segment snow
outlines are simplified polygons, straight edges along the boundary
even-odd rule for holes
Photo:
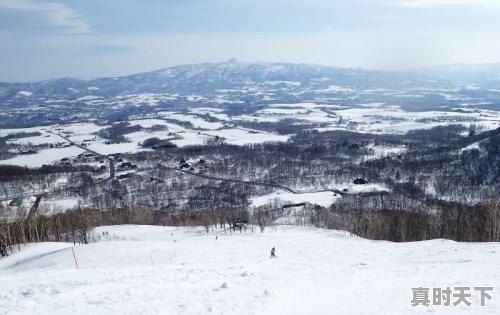
[[[205,129],[212,130],[218,129],[223,127],[223,124],[219,122],[210,122],[198,117],[192,115],[188,115],[180,113],[168,112],[161,112],[160,114],[166,118],[169,118],[177,120],[182,121],[190,122],[193,126],[195,128]]]
[[[311,103],[300,103],[296,104],[275,104],[271,105],[267,108],[260,110],[255,113],[260,114],[266,117],[258,117],[257,120],[261,120],[263,118],[273,118],[277,121],[285,118],[292,119],[303,120],[311,122],[333,122],[335,118],[329,114],[320,109],[323,107],[327,107]],[[336,109],[336,106],[332,107]]]
[[[476,150],[480,151],[482,150],[481,145],[486,140],[480,140],[482,141],[475,142],[461,149],[460,148],[460,153],[465,152],[463,151]]]
[[[39,136],[34,136],[30,137],[18,138],[6,141],[9,143],[22,145],[26,145],[30,144],[34,145],[49,144],[64,143],[68,143],[60,137],[56,135],[45,132],[44,132]]]
[[[212,101],[218,104],[231,103],[243,103],[240,101],[236,100],[232,101],[225,98],[223,97],[225,96],[218,95],[212,99]]]
[[[77,98],[76,101],[89,101],[101,99],[100,97],[91,95],[87,95],[89,96],[85,96]]]
[[[205,134],[222,137],[226,139],[225,142],[236,145],[240,145],[256,143],[273,142],[285,142],[289,139],[289,135],[281,135],[258,131],[249,129],[235,128],[229,129],[223,129],[215,131],[208,131],[203,133]]]
[[[0,129],[0,137],[3,137],[11,134],[24,133],[22,132],[28,133],[37,132],[41,132],[48,127],[46,127],[36,126],[38,127],[20,128],[10,128]]]
[[[475,113],[449,112],[434,111],[416,112],[406,112],[398,106],[393,105],[375,104],[364,104],[366,106],[335,110],[334,113],[348,123],[356,123],[356,131],[380,133],[404,133],[410,130],[419,129],[427,129],[442,125],[457,124],[461,124],[468,126],[473,123],[481,126],[487,129],[494,129],[500,126],[500,113],[496,112],[483,110]]]
[[[158,119],[140,119],[138,120],[131,120],[130,123],[132,125],[139,125],[144,128],[150,128],[156,125],[161,125],[166,126],[167,124],[164,120]]]
[[[400,154],[406,151],[408,149],[404,146],[399,146],[379,145],[371,144],[367,146],[367,148],[372,149],[376,158],[384,157],[385,156],[395,154]]]
[[[288,117],[272,116],[265,114],[264,116],[254,115],[248,115],[244,114],[246,115],[233,116],[230,118],[226,115],[227,119],[225,120],[229,121],[233,120],[236,121],[240,121],[240,120],[244,121],[265,122],[272,122],[270,123],[278,122],[282,119],[286,118]],[[220,114],[216,115],[212,114],[211,116],[213,116],[217,118],[218,119],[222,119],[221,116],[226,114]]]
[[[167,95],[148,93],[144,93],[142,94],[133,94],[121,96],[118,98],[117,107],[123,107],[129,105],[137,106],[141,105],[156,106],[163,100],[171,98]]]
[[[270,104],[269,107],[274,108],[286,107],[293,108],[302,108],[310,110],[317,108],[322,106],[315,103],[277,103],[275,104]]]
[[[341,196],[336,194],[332,191],[326,190],[328,191],[306,192],[299,192],[295,193],[279,191],[259,196],[255,196],[251,198],[251,205],[257,207],[268,204],[272,204],[276,202],[280,204],[288,203],[291,204],[308,203],[318,205],[325,207],[329,207],[338,200]],[[335,189],[340,190],[347,189],[347,193],[352,194],[356,194],[380,192],[390,192],[390,189],[380,184],[374,183],[369,184],[360,185],[350,184],[341,184],[335,185]]]
[[[57,126],[65,131],[73,133],[75,135],[89,135],[96,132],[100,131],[102,129],[109,127],[108,125],[97,125],[93,123],[73,123],[75,124],[63,125]]]
[[[329,87],[323,90],[320,91],[325,92],[343,93],[350,93],[354,92],[354,90],[350,88],[338,86],[336,85],[330,85]]]
[[[80,269],[76,270],[71,249],[72,243],[49,243],[31,244],[9,257],[0,260],[0,308],[5,315],[122,314],[270,314],[336,314],[349,315],[382,314],[388,315],[433,313],[458,315],[471,314],[499,314],[500,301],[498,294],[500,277],[496,263],[500,258],[500,243],[460,243],[444,240],[407,243],[372,241],[350,236],[344,232],[286,226],[268,227],[265,232],[225,234],[219,231],[217,241],[214,234],[205,234],[202,228],[183,228],[140,226],[100,227],[96,232],[108,231],[109,235],[101,242],[74,247]],[[472,306],[445,306],[411,307],[412,288],[423,287],[493,286],[492,300],[487,300],[485,307],[479,307],[479,296],[473,293]],[[269,259],[271,247],[276,247],[277,259]]]
[[[145,119],[143,120],[134,120],[133,123],[138,124],[145,128],[149,128],[155,125],[162,125],[168,128],[165,130],[153,132],[140,131],[126,135],[126,137],[132,141],[129,150],[141,150],[141,148],[134,146],[148,138],[155,137],[162,139],[172,139],[174,136],[178,138],[169,141],[171,142],[179,147],[190,145],[203,145],[211,136],[202,134],[202,131],[188,129],[176,124],[170,123],[157,119]]]
[[[31,167],[39,167],[45,164],[51,164],[64,158],[74,157],[81,153],[85,152],[84,150],[79,148],[75,146],[60,148],[54,148],[41,150],[34,154],[20,155],[10,159],[4,160],[0,160],[0,164],[5,165],[13,165]]]
[[[263,109],[258,111],[258,113],[269,114],[286,114],[290,115],[303,114],[307,113],[309,111],[307,109],[297,108],[281,108],[271,107],[269,108]]]
[[[301,86],[301,82],[293,81],[282,81],[277,80],[273,81],[265,81],[264,84],[267,84],[272,86],[279,85],[284,85],[297,86]]]
[[[33,95],[33,93],[28,91],[21,91],[17,92],[17,95],[27,97],[29,97]]]
[[[170,141],[179,147],[181,147],[191,145],[201,145],[205,143],[210,137],[202,135],[198,133],[188,132],[184,132],[182,133],[178,133],[178,135],[182,138]]]
[[[348,193],[355,194],[365,193],[384,192],[388,192],[392,191],[388,188],[380,184],[372,183],[370,184],[364,184],[358,185],[354,184],[350,184],[344,187],[348,189]]]
[[[80,201],[78,198],[74,198],[54,199],[56,200],[50,199],[43,199],[43,197],[40,206],[44,208],[54,212],[62,211],[70,209],[72,209],[78,206]]]
[[[119,143],[107,144],[100,142],[96,142],[87,145],[87,148],[96,152],[103,155],[107,155],[119,153],[134,153],[138,151],[142,150],[142,148],[138,146],[138,142],[129,142]]]
[[[157,119],[152,119],[134,120],[130,123],[139,124],[143,127],[149,128],[155,125],[162,125],[167,127],[167,130],[152,132],[141,131],[125,135],[131,141],[128,145],[124,143],[122,148],[117,147],[117,151],[123,148],[128,150],[122,152],[134,152],[141,149],[136,145],[148,138],[155,137],[162,139],[172,139],[169,141],[180,147],[191,145],[202,145],[209,139],[216,136],[225,138],[227,143],[239,145],[272,141],[287,141],[289,136],[280,135],[249,129],[239,128],[235,128],[217,129],[224,126],[219,123],[215,123],[207,122],[200,118],[197,118],[201,121],[205,122],[206,126],[194,120],[196,126],[211,127],[203,130],[194,130],[186,128],[176,124],[170,123]],[[94,149],[99,146],[96,151],[100,152],[111,145],[95,144],[89,148]],[[188,115],[181,114],[183,119],[187,119]],[[172,140],[173,134],[179,138]],[[176,119],[182,117],[175,115]],[[217,130],[213,130],[216,126]],[[172,119],[174,116],[170,116]]]
[[[206,107],[198,107],[194,108],[190,108],[189,111],[196,114],[204,114],[219,113],[224,112],[224,110],[220,108]]]
[[[154,115],[135,115],[129,124],[138,124],[145,128],[150,128],[155,125],[163,125],[168,129],[154,131],[146,130],[126,135],[130,142],[106,145],[104,140],[94,134],[109,126],[86,122],[69,124],[12,129],[0,129],[0,138],[13,133],[28,132],[38,132],[42,135],[8,140],[9,144],[15,144],[23,146],[64,143],[67,141],[52,133],[61,133],[77,143],[85,141],[89,148],[103,154],[132,153],[144,150],[138,144],[151,137],[169,140],[180,147],[191,145],[203,145],[210,137],[221,136],[228,144],[241,145],[271,141],[276,142],[288,141],[290,136],[237,127],[240,121],[275,122],[285,119],[293,119],[299,122],[322,124],[312,127],[319,131],[346,130],[374,133],[404,133],[414,129],[430,128],[442,125],[461,124],[468,128],[472,123],[484,131],[500,127],[500,112],[478,109],[472,112],[444,112],[440,111],[410,112],[404,111],[400,106],[381,103],[360,104],[353,107],[331,104],[310,103],[283,103],[269,104],[264,108],[250,114],[228,116],[223,109],[214,107],[204,107],[190,108],[188,113],[169,111],[161,111]],[[10,164],[32,166],[39,166],[43,164],[49,164],[62,158],[74,156],[82,152],[74,152],[75,148],[41,150],[35,155],[18,156],[9,160],[0,161],[1,164]],[[172,96],[160,94],[118,96],[118,103],[134,101],[147,102],[160,101]],[[369,147],[374,150],[373,158],[404,152],[406,148],[399,146],[377,146],[372,143]],[[168,118],[189,122],[193,125],[193,129],[163,120]],[[222,121],[207,121],[201,115],[207,114]],[[477,143],[461,150],[477,149]]]
[[[307,193],[296,194],[288,192],[275,192],[265,195],[251,198],[252,206],[256,207],[268,204],[271,204],[277,201],[281,203],[289,203],[294,204],[305,203],[309,203],[327,207],[331,206],[340,196],[336,195],[333,192],[327,191],[323,192],[319,192]]]
[[[269,104],[267,108],[261,109],[253,115],[244,115],[232,117],[233,120],[250,120],[274,122],[284,119],[293,119],[326,124],[320,128],[315,128],[319,131],[342,130],[354,130],[360,132],[383,133],[404,133],[410,130],[431,128],[442,125],[457,124],[462,124],[468,127],[471,123],[482,127],[486,130],[491,130],[500,127],[500,113],[488,110],[478,110],[474,112],[446,112],[440,111],[408,112],[395,105],[380,103],[359,104],[358,106],[349,107],[332,104],[300,103],[291,104]]]

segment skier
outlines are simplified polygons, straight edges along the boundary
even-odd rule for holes
[[[271,250],[271,258],[276,258],[275,252],[275,248],[274,246]]]

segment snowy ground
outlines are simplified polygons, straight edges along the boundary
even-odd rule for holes
[[[253,197],[251,200],[252,201],[252,205],[256,207],[268,204],[271,204],[278,200],[281,202],[287,202],[295,204],[308,202],[309,203],[327,207],[331,206],[340,196],[330,191],[307,193],[299,194],[295,194],[288,192],[277,191],[272,193],[265,195]]]
[[[13,165],[29,167],[39,167],[45,164],[51,164],[56,162],[63,158],[72,157],[76,156],[81,153],[85,152],[84,150],[74,146],[69,147],[61,148],[56,148],[44,149],[39,151],[35,154],[23,155],[19,155],[13,158],[4,160],[0,160],[0,164],[5,165]]]
[[[276,191],[265,195],[255,196],[251,198],[251,204],[256,207],[268,204],[272,204],[276,202],[281,203],[291,203],[295,204],[302,203],[308,203],[325,207],[329,207],[338,200],[341,196],[331,191],[320,191],[314,192],[315,187],[310,187],[310,192],[303,192],[303,190],[299,190],[298,193],[294,193],[281,191]],[[361,185],[351,184],[339,184],[330,189],[346,190],[345,193],[355,194],[379,192],[390,192],[390,189],[381,184],[365,184]]]
[[[220,314],[423,314],[500,314],[500,278],[497,266],[500,256],[500,244],[486,243],[479,244],[463,243],[441,240],[401,244],[367,240],[349,236],[344,233],[311,228],[287,227],[270,228],[263,233],[219,234],[216,241],[214,234],[205,234],[202,229],[138,226],[101,227],[98,232],[109,231],[108,240],[74,248],[81,268],[76,270],[69,244],[61,243],[34,244],[0,262],[0,309],[3,314]],[[479,296],[475,293],[471,299],[472,306],[425,306],[411,307],[412,288],[419,287],[493,286],[492,300],[486,302],[486,307],[479,307]],[[269,251],[274,245],[279,259],[269,259]]]
[[[228,144],[241,145],[268,142],[286,142],[292,135],[281,135],[261,130],[250,129],[239,126],[242,122],[266,122],[277,123],[284,119],[292,119],[298,123],[317,124],[314,128],[319,131],[345,130],[375,133],[403,133],[416,129],[425,129],[442,125],[461,124],[467,127],[473,124],[486,131],[500,127],[500,112],[464,107],[457,111],[444,112],[440,111],[408,112],[398,106],[380,103],[362,104],[355,106],[344,106],[336,104],[294,103],[290,104],[270,104],[254,113],[229,116],[223,109],[209,107],[191,108],[188,113],[162,111],[152,117],[135,116],[128,122],[132,125],[139,125],[146,129],[156,125],[165,126],[164,130],[143,130],[125,135],[127,142],[115,144],[106,144],[106,140],[99,137],[96,132],[110,125],[97,125],[93,123],[80,123],[13,129],[0,129],[0,137],[23,132],[40,132],[38,136],[10,139],[9,143],[29,148],[33,145],[42,145],[34,155],[19,155],[10,159],[0,161],[0,164],[8,164],[35,167],[56,162],[62,158],[70,158],[84,152],[77,148],[48,148],[50,144],[60,144],[64,146],[68,142],[55,134],[64,134],[72,141],[86,145],[91,149],[101,154],[132,153],[145,150],[140,144],[148,138],[155,137],[168,140],[180,147],[191,145],[201,145],[217,136],[224,138]],[[372,158],[378,158],[390,154],[398,154],[405,151],[405,147],[378,146],[373,144],[368,147],[374,150]],[[133,99],[136,102],[156,103],[155,95],[144,95]],[[209,121],[202,116],[207,114],[219,121]],[[191,122],[192,128],[174,122]],[[172,119],[175,121],[167,121],[163,119]]]

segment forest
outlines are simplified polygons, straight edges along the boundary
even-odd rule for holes
[[[261,231],[278,219],[286,217],[294,224],[344,230],[361,237],[399,242],[443,238],[459,241],[499,241],[500,218],[498,193],[500,182],[500,129],[484,132],[474,126],[450,125],[398,134],[374,134],[343,131],[301,131],[287,141],[239,146],[227,144],[221,139],[194,146],[178,147],[149,138],[144,145],[155,148],[148,151],[113,156],[116,161],[129,161],[118,167],[125,169],[134,166],[133,171],[108,179],[105,170],[88,166],[50,165],[35,169],[1,165],[0,188],[4,195],[30,195],[36,189],[34,183],[41,183],[47,193],[39,194],[39,199],[54,197],[77,197],[83,201],[71,209],[50,209],[45,205],[13,208],[4,206],[0,210],[0,255],[7,255],[12,246],[34,241],[57,241],[88,242],[93,227],[108,224],[199,225],[209,228],[239,230],[258,226]],[[254,197],[268,194],[276,191],[283,191],[295,194],[320,191],[329,191],[340,198],[329,207],[314,205],[314,201],[294,205],[276,201],[258,206],[251,204]],[[351,191],[354,179],[383,186],[386,190],[362,192]],[[63,187],[52,184],[62,177],[67,178],[67,184]],[[389,154],[377,155],[379,148],[386,150],[399,149]],[[351,183],[343,189],[334,183]]]

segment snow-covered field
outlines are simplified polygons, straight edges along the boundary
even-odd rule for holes
[[[275,202],[288,202],[294,204],[305,203],[309,203],[327,207],[331,206],[340,196],[337,195],[332,192],[328,191],[312,193],[295,194],[288,192],[284,192],[278,191],[265,195],[253,197],[251,200],[252,202],[252,206],[256,207],[268,204],[272,204]]]
[[[407,112],[399,106],[380,103],[360,104],[353,106],[346,106],[335,104],[319,104],[310,102],[285,104],[268,104],[267,107],[248,114],[228,115],[223,108],[209,107],[190,108],[188,113],[161,111],[154,115],[136,116],[130,118],[129,123],[146,129],[124,135],[128,142],[107,145],[106,140],[95,134],[100,130],[111,126],[92,123],[80,123],[13,129],[0,129],[0,137],[23,132],[39,132],[40,135],[10,139],[8,143],[27,148],[38,145],[36,154],[26,155],[19,155],[10,159],[0,161],[0,164],[10,164],[33,167],[56,162],[62,158],[70,158],[84,152],[77,148],[60,148],[69,143],[57,134],[63,135],[74,142],[85,145],[90,149],[102,154],[131,153],[147,150],[140,145],[145,140],[152,137],[168,140],[180,147],[191,145],[201,145],[217,136],[223,138],[228,144],[241,145],[268,142],[284,142],[290,139],[291,135],[282,135],[262,130],[251,129],[242,127],[243,122],[277,123],[285,119],[294,120],[294,124],[312,124],[311,128],[321,131],[345,130],[374,133],[403,133],[416,129],[426,129],[442,125],[461,124],[467,127],[474,124],[481,130],[490,130],[500,127],[500,112],[482,109],[460,108],[461,111],[435,111]],[[383,147],[372,145],[368,147],[374,150],[373,158],[377,158],[390,154],[396,154],[406,151],[405,147]],[[156,125],[163,126],[164,129],[149,129]],[[144,99],[150,101],[149,96]]]
[[[109,235],[99,242],[74,248],[80,268],[76,270],[71,250],[72,244],[60,243],[33,244],[5,259],[0,260],[0,310],[5,314],[212,314],[398,314],[500,314],[500,278],[497,263],[500,258],[500,243],[459,243],[443,240],[408,243],[394,243],[361,239],[342,232],[286,226],[269,228],[264,232],[225,234],[219,231],[217,241],[214,234],[206,234],[202,228],[182,228],[138,226],[99,227],[97,234],[107,231]],[[412,288],[423,287],[493,286],[492,298],[481,308],[478,294],[473,293],[470,306],[411,306]],[[278,259],[269,259],[269,250],[275,246]]]
[[[251,198],[251,205],[255,207],[276,203],[280,204],[287,203],[297,204],[302,203],[308,203],[325,207],[329,207],[338,200],[341,196],[331,191],[320,191],[314,192],[315,187],[310,187],[310,192],[305,192],[301,190],[296,193],[280,191],[276,191],[265,195],[257,196]],[[380,184],[373,183],[371,184],[365,184],[361,185],[351,184],[341,184],[335,185],[335,189],[341,190],[345,189],[345,193],[350,194],[356,194],[380,192],[390,192],[390,189]]]
[[[14,165],[30,167],[38,167],[44,164],[51,164],[58,161],[63,158],[71,157],[75,156],[86,151],[77,147],[71,146],[72,147],[59,148],[55,148],[45,149],[41,150],[35,154],[24,155],[20,155],[13,158],[4,160],[0,160],[0,164],[7,165]]]
[[[8,140],[9,143],[16,144],[29,149],[33,145],[41,145],[42,149],[33,154],[19,155],[9,159],[0,160],[0,164],[7,164],[31,167],[36,167],[57,162],[61,159],[74,157],[86,151],[77,147],[59,147],[70,143],[58,135],[63,135],[73,142],[84,145],[89,149],[104,155],[120,153],[134,153],[148,149],[141,147],[141,143],[148,138],[157,137],[161,139],[167,139],[179,147],[191,145],[201,145],[205,143],[211,138],[218,136],[224,138],[227,143],[238,145],[276,141],[287,141],[289,136],[275,134],[267,132],[245,128],[225,128],[221,122],[209,122],[198,117],[177,113],[163,112],[162,117],[175,119],[192,123],[193,127],[199,129],[192,129],[160,119],[146,119],[130,120],[130,125],[139,125],[144,128],[150,128],[156,125],[164,126],[165,130],[156,131],[146,130],[125,134],[127,142],[106,144],[106,140],[95,134],[108,125],[98,126],[92,123],[84,123],[13,129],[0,129],[0,137],[23,132],[39,132],[41,135]],[[49,148],[49,145],[59,144],[61,146]]]

